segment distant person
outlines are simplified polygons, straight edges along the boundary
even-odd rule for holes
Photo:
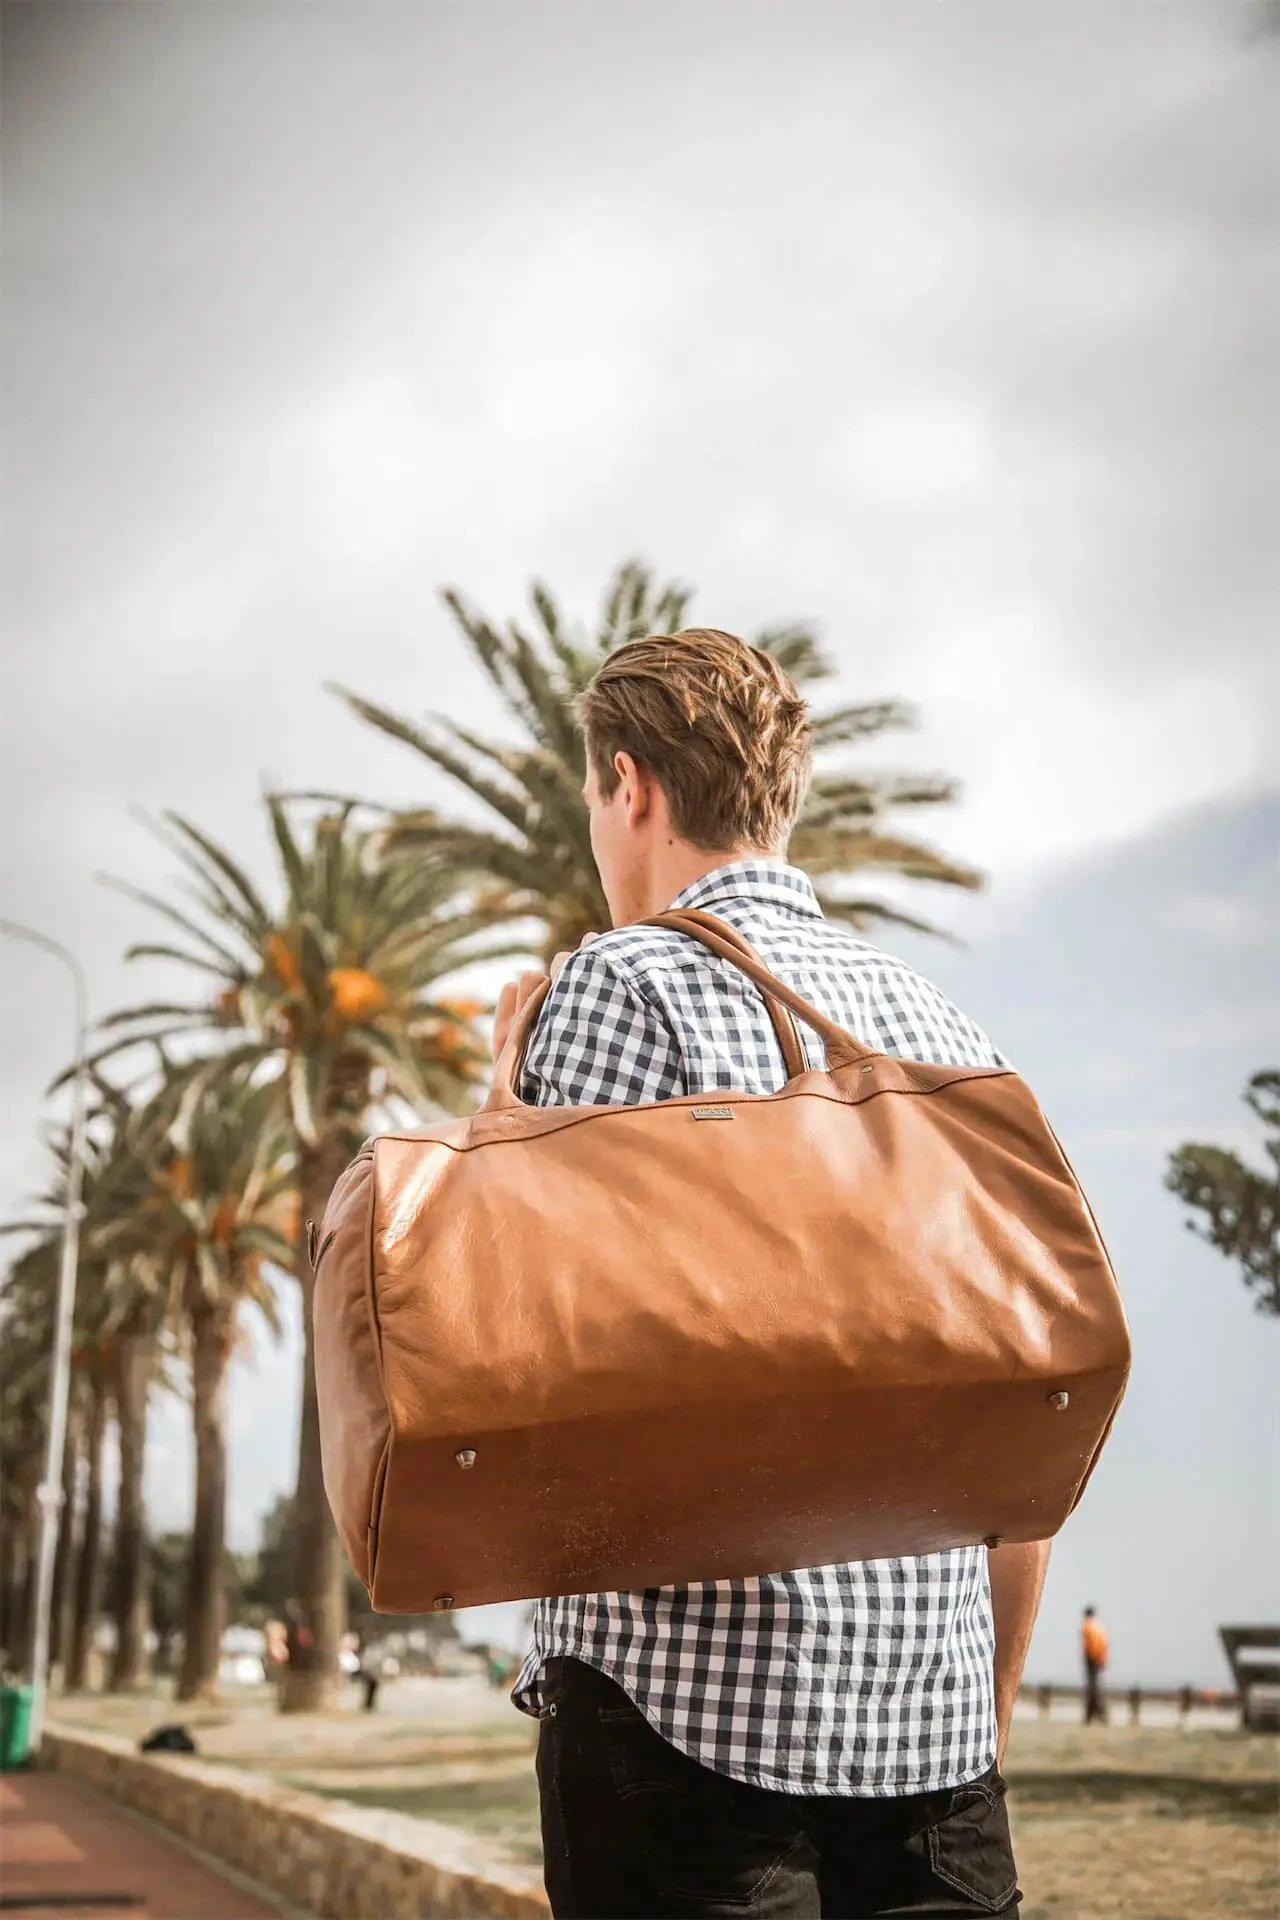
[[[344,1677],[359,1680],[362,1674],[362,1666],[359,1649],[359,1636],[354,1632],[345,1633],[340,1641],[338,1658],[340,1670]]]
[[[357,1669],[355,1677],[364,1690],[363,1711],[374,1712],[377,1695],[385,1667],[376,1670],[367,1656],[359,1636],[353,1633],[350,1637],[356,1649]]]
[[[485,1649],[485,1654],[489,1684],[496,1689],[507,1684],[514,1674],[517,1662],[510,1653],[502,1649],[491,1649]]]
[[[284,1621],[272,1619],[265,1622],[264,1633],[267,1665],[269,1674],[273,1679],[287,1664],[288,1655],[287,1646],[287,1630]]]
[[[1105,1702],[1101,1688],[1101,1679],[1108,1663],[1109,1645],[1107,1630],[1098,1618],[1094,1606],[1084,1609],[1081,1633],[1081,1644],[1085,1675],[1085,1724],[1106,1723],[1107,1717]]]

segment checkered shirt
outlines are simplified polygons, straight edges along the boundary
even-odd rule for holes
[[[994,1761],[993,1624],[985,1547],[971,1547],[921,1557],[846,1564],[629,1592],[543,1599],[535,1610],[532,1645],[511,1695],[521,1711],[540,1713],[542,1665],[549,1656],[573,1656],[611,1675],[666,1740],[710,1769],[763,1787],[806,1795],[896,1796],[960,1784],[983,1773]],[[524,1067],[523,1097],[536,1105],[635,1104],[724,1088],[769,1094],[785,1084],[786,1070],[763,1001],[745,975],[678,932],[637,925],[603,934],[566,962],[539,1018]],[[785,863],[751,859],[721,867],[681,891],[671,906],[709,909],[736,927],[785,982],[878,1051],[944,1064],[1005,1065],[983,1033],[912,969],[825,919],[806,875]],[[809,1065],[823,1066],[821,1041],[800,1026]]]

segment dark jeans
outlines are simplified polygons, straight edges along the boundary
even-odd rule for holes
[[[1012,1914],[1019,1902],[1002,1780],[996,1769],[969,1785],[901,1798],[813,1797],[760,1788],[711,1771],[663,1740],[615,1682],[582,1661],[549,1659],[537,1757],[547,1890],[556,1920],[655,1920],[668,1916],[737,1916],[739,1920],[800,1920]]]
[[[1097,1722],[1106,1723],[1107,1717],[1105,1701],[1101,1689],[1101,1679],[1103,1671],[1101,1664],[1087,1659],[1085,1665],[1085,1725]]]

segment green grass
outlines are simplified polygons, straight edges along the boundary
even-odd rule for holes
[[[1232,1821],[1249,1820],[1272,1821],[1280,1811],[1280,1782],[1266,1780],[1205,1777],[1179,1773],[1152,1773],[1133,1770],[1100,1769],[1073,1771],[1018,1771],[1010,1784],[1017,1806],[1047,1808],[1062,1813],[1138,1800],[1152,1804],[1151,1810],[1160,1816],[1177,1817],[1195,1815]]]
[[[360,1806],[381,1808],[460,1827],[494,1842],[519,1863],[537,1866],[543,1861],[537,1784],[531,1768],[528,1774],[485,1781],[426,1783],[404,1787],[328,1789],[311,1778],[293,1777],[288,1782],[304,1790]]]

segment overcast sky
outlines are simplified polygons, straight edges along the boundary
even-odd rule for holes
[[[966,797],[932,831],[993,876],[981,900],[929,904],[971,943],[964,953],[912,942],[910,956],[963,996],[1032,1077],[1098,1198],[1136,1325],[1136,1386],[1104,1469],[1060,1546],[1036,1658],[1066,1674],[1075,1612],[1090,1599],[1113,1616],[1120,1666],[1150,1680],[1223,1679],[1212,1628],[1280,1604],[1259,1459],[1278,1460],[1269,1413],[1279,1329],[1255,1318],[1230,1270],[1184,1234],[1159,1178],[1167,1145],[1197,1131],[1250,1143],[1238,1097],[1246,1073],[1280,1055],[1265,966],[1276,946],[1276,812],[1277,419],[1275,49],[1249,4],[683,1],[678,5],[165,5],[96,3],[4,8],[6,603],[3,911],[69,941],[89,966],[96,1009],[179,983],[118,958],[144,923],[95,873],[166,886],[171,868],[134,815],[176,806],[269,873],[256,796],[263,782],[442,797],[414,759],[352,722],[321,686],[336,677],[401,710],[496,718],[435,597],[451,581],[497,615],[515,611],[536,572],[583,618],[628,553],[699,586],[698,616],[734,628],[799,616],[819,623],[849,697],[908,697],[925,725],[892,746],[904,766],[960,774]],[[70,1008],[51,962],[3,950],[1,1206],[12,1211],[37,1177],[41,1089],[67,1055]],[[293,1342],[240,1380],[231,1504],[239,1544],[291,1474]],[[161,1524],[184,1517],[182,1416],[162,1412],[151,1489]]]

